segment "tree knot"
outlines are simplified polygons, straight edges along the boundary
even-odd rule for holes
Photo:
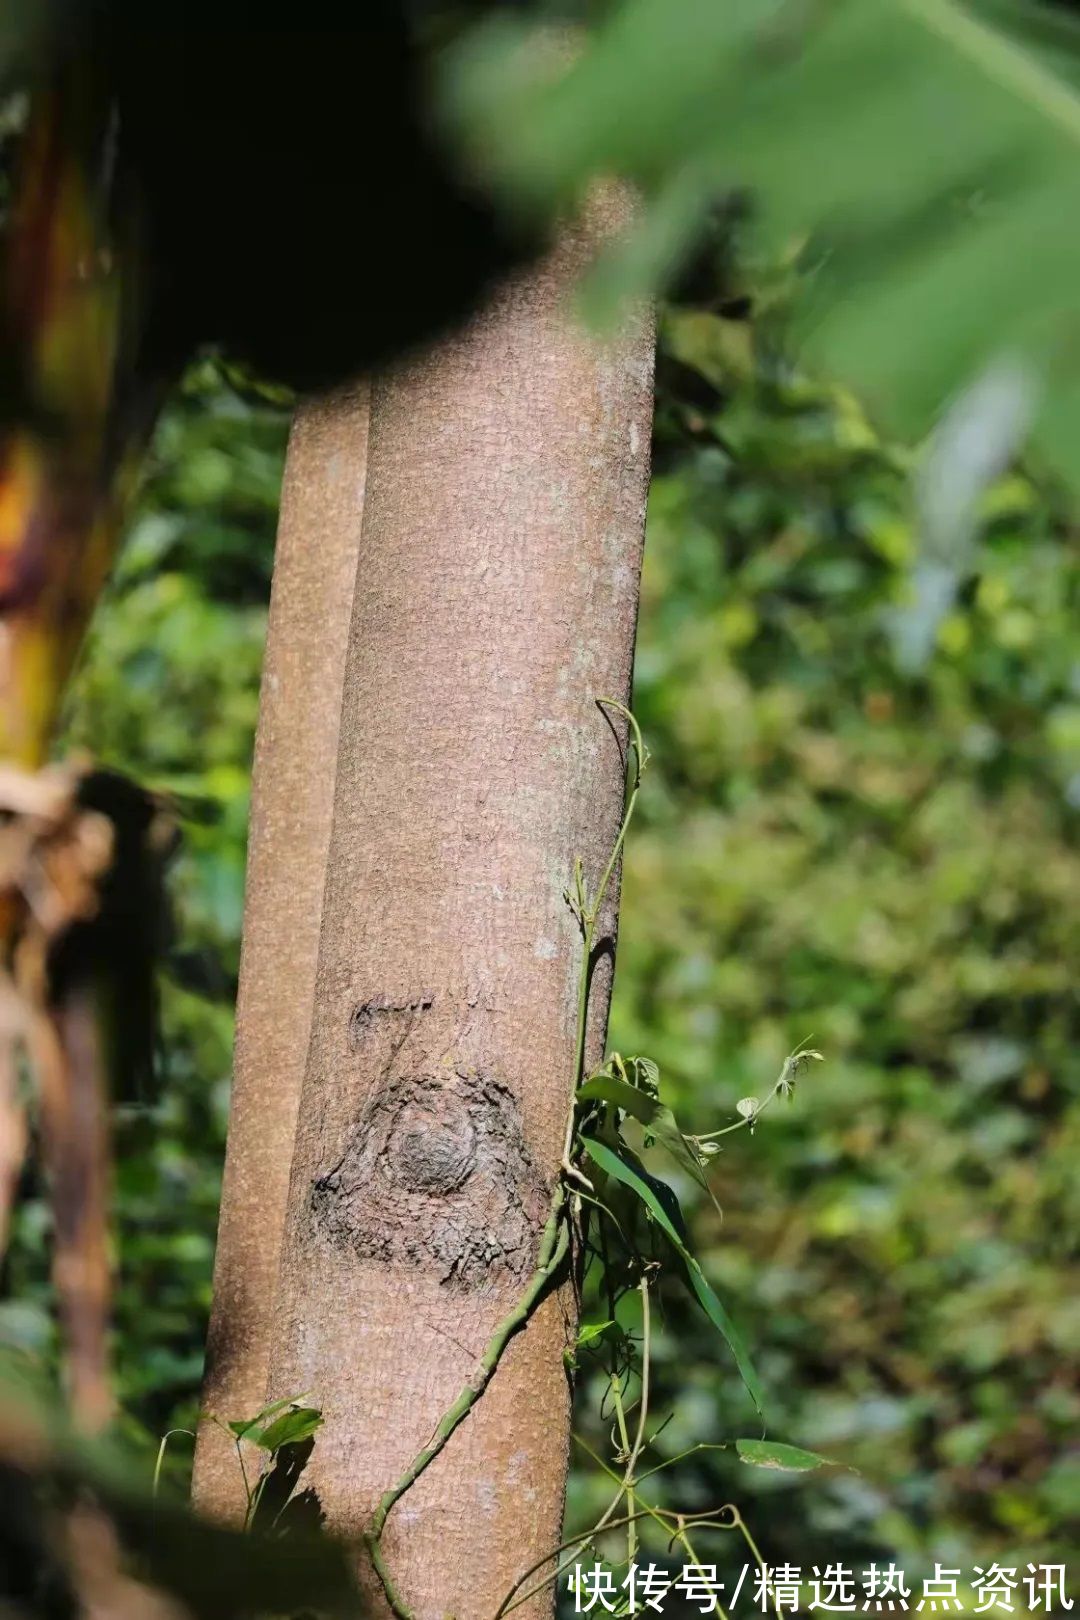
[[[393,1079],[375,1094],[350,1132],[345,1151],[334,1168],[313,1180],[310,1205],[316,1229],[335,1247],[351,1250],[359,1258],[435,1271],[442,1282],[475,1288],[493,1283],[505,1273],[523,1277],[531,1272],[548,1201],[547,1188],[524,1139],[519,1105],[508,1087],[486,1075],[473,1072],[418,1073]]]

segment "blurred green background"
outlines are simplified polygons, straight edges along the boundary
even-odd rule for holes
[[[822,1450],[848,1467],[802,1480],[744,1469],[722,1452],[699,1452],[663,1476],[665,1501],[686,1509],[738,1500],[769,1562],[848,1562],[884,1551],[909,1568],[1064,1559],[1080,1533],[1080,1178],[1080,1027],[1073,978],[1080,947],[1080,646],[1080,544],[1068,511],[1048,484],[1014,469],[985,495],[975,564],[921,674],[899,672],[888,631],[914,560],[909,451],[879,440],[854,397],[802,374],[765,332],[719,314],[712,294],[668,311],[661,342],[655,454],[634,702],[654,755],[627,856],[612,1045],[656,1057],[682,1123],[703,1131],[728,1121],[738,1098],[766,1090],[790,1047],[810,1035],[826,1057],[751,1133],[736,1134],[713,1164],[725,1221],[682,1186],[706,1269],[743,1327],[765,1384],[772,1436]],[[125,1428],[149,1456],[166,1428],[192,1422],[197,1405],[227,1107],[252,741],[287,415],[202,363],[191,370],[160,425],[128,546],[93,631],[69,705],[65,741],[176,795],[186,818],[172,880],[176,930],[164,979],[161,1090],[117,1118],[118,1367]],[[757,1432],[736,1376],[713,1332],[673,1294],[662,1317],[654,1411],[670,1415],[660,1452]],[[2,1339],[47,1363],[55,1351],[47,1281],[48,1212],[32,1177],[23,1188],[0,1313]],[[569,1514],[577,1524],[608,1489],[587,1466],[573,1478]],[[594,1389],[583,1388],[581,1431],[603,1442]],[[179,1477],[187,1465],[180,1439],[169,1464]]]

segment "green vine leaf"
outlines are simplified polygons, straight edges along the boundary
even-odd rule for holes
[[[576,1342],[577,1348],[582,1349],[607,1335],[609,1331],[617,1325],[612,1318],[602,1322],[582,1324]]]
[[[601,1072],[583,1085],[577,1094],[582,1101],[603,1101],[621,1109],[640,1122],[655,1139],[690,1176],[712,1197],[711,1189],[695,1154],[685,1139],[669,1107],[652,1096],[609,1073]]]
[[[808,1450],[782,1443],[751,1439],[737,1439],[734,1445],[740,1461],[753,1466],[787,1472],[809,1472],[830,1464],[830,1459]]]
[[[245,1440],[271,1453],[285,1445],[294,1444],[310,1437],[324,1423],[321,1410],[306,1405],[304,1395],[281,1399],[267,1405],[248,1420],[229,1420],[225,1426],[237,1441]]]
[[[705,1277],[699,1262],[688,1248],[686,1230],[676,1196],[670,1187],[649,1174],[634,1154],[624,1146],[617,1152],[594,1138],[582,1137],[583,1152],[602,1170],[636,1194],[665,1234],[684,1263],[688,1283],[699,1303],[730,1349],[743,1382],[759,1414],[763,1414],[763,1392],[742,1336]]]
[[[640,1089],[656,1098],[659,1094],[660,1074],[659,1067],[655,1061],[647,1057],[638,1056],[627,1060],[628,1072],[632,1071],[636,1078],[635,1082]]]
[[[285,1412],[258,1433],[249,1434],[248,1438],[261,1448],[272,1453],[287,1445],[294,1445],[312,1436],[322,1425],[324,1421],[322,1412],[316,1408],[298,1407]]]
[[[256,1417],[248,1420],[229,1420],[227,1427],[236,1439],[242,1439],[248,1436],[258,1425],[260,1419]]]

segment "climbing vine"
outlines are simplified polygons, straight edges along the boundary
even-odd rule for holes
[[[653,1299],[663,1275],[674,1274],[686,1287],[724,1340],[762,1422],[763,1394],[746,1345],[695,1256],[675,1190],[648,1168],[642,1154],[660,1149],[715,1202],[706,1173],[725,1135],[754,1128],[778,1097],[792,1097],[801,1069],[822,1055],[805,1043],[789,1055],[765,1098],[741,1098],[734,1121],[697,1135],[684,1130],[662,1097],[659,1067],[651,1058],[610,1053],[595,1071],[585,1074],[588,1000],[601,913],[635,810],[649,756],[635,715],[622,704],[603,698],[600,707],[621,714],[628,727],[628,761],[623,815],[611,855],[591,894],[579,859],[565,897],[579,925],[581,944],[574,1088],[558,1193],[584,1269],[596,1267],[604,1314],[581,1323],[575,1347],[566,1354],[573,1370],[586,1360],[600,1363],[605,1417],[611,1417],[612,1457],[606,1460],[578,1434],[574,1440],[615,1487],[607,1504],[594,1523],[521,1574],[493,1617],[498,1620],[564,1577],[583,1555],[595,1553],[602,1537],[625,1533],[625,1566],[636,1566],[641,1524],[651,1520],[700,1577],[721,1620],[727,1619],[716,1585],[701,1562],[693,1539],[700,1530],[735,1532],[746,1544],[768,1590],[768,1572],[752,1533],[734,1503],[692,1516],[649,1502],[640,1487],[686,1454],[650,1463],[647,1456],[660,1429],[650,1409]],[[741,1461],[802,1472],[820,1466],[825,1459],[799,1448],[755,1439],[730,1442]],[[627,1299],[633,1299],[636,1327],[628,1327]],[[632,1602],[627,1594],[615,1613],[628,1613]]]

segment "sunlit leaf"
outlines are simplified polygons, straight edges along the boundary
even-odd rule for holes
[[[296,1444],[314,1434],[322,1425],[324,1420],[321,1411],[313,1408],[301,1407],[284,1412],[264,1429],[249,1436],[258,1446],[270,1453],[288,1445]]]
[[[281,1399],[269,1404],[263,1408],[252,1417],[244,1420],[230,1420],[227,1424],[228,1429],[239,1439],[248,1438],[255,1438],[254,1431],[263,1426],[267,1426],[275,1416],[290,1407],[296,1406],[304,1400],[303,1395]]]
[[[811,1451],[782,1443],[751,1439],[738,1439],[735,1443],[736,1452],[742,1462],[758,1467],[787,1472],[808,1472],[829,1464],[829,1459]]]

